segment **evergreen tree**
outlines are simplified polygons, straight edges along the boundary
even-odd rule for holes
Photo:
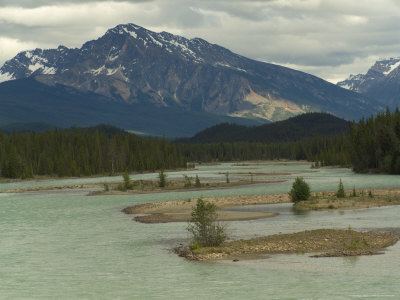
[[[308,200],[311,194],[309,185],[307,184],[303,178],[299,177],[297,177],[294,182],[290,191],[289,194],[291,201],[295,203],[301,201]]]
[[[343,184],[341,178],[338,185],[338,189],[336,194],[337,198],[343,198],[345,197],[345,193]]]

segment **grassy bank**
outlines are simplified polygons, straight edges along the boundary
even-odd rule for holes
[[[335,209],[344,210],[358,209],[394,205],[400,205],[400,189],[396,188],[390,189],[359,190],[345,191],[346,196],[342,198],[338,198],[335,192],[328,192],[314,193],[312,197],[308,200],[295,203],[294,207],[300,210],[331,210]]]

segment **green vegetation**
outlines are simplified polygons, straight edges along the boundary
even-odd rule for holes
[[[342,210],[366,208],[383,206],[394,205],[400,205],[400,190],[392,190],[388,192],[384,190],[376,190],[373,194],[371,189],[365,194],[363,190],[357,191],[354,186],[350,197],[338,197],[338,191],[318,194],[316,193],[306,201],[300,201],[295,203],[295,208],[301,210],[323,210],[338,209]],[[344,189],[342,194],[345,194]]]
[[[191,219],[187,228],[187,229],[192,235],[191,249],[196,249],[202,247],[220,246],[227,238],[225,231],[225,228],[221,225],[217,223],[217,207],[215,204],[207,202],[199,198],[196,205],[193,209],[191,213]]]
[[[345,198],[345,193],[343,184],[341,179],[340,179],[337,192],[336,195],[337,198]]]
[[[349,134],[344,133],[332,136],[327,136],[328,130],[318,136],[303,138],[308,135],[298,132],[298,136],[280,134],[286,130],[279,131],[278,137],[259,138],[255,139],[250,138],[239,141],[233,138],[229,142],[219,139],[215,140],[211,138],[219,136],[214,131],[221,129],[217,127],[203,132],[205,136],[198,134],[197,139],[189,140],[198,144],[189,143],[180,145],[183,154],[188,161],[201,161],[205,162],[216,161],[251,160],[266,160],[283,159],[312,161],[314,168],[329,166],[341,166],[348,167],[352,166],[355,172],[381,172],[393,174],[400,174],[400,113],[397,108],[392,114],[389,110],[385,112],[356,123],[349,123]],[[231,132],[227,124],[221,132]],[[286,122],[284,128],[295,130]],[[268,131],[267,136],[272,135],[273,131]],[[207,135],[211,139],[206,140]],[[269,128],[266,124],[264,129]],[[249,136],[247,132],[244,137]]]
[[[350,128],[350,148],[351,160],[353,167],[356,172],[369,172],[367,171],[383,172],[393,174],[400,174],[400,152],[399,148],[400,140],[400,113],[397,108],[392,114],[388,109],[385,113],[381,113],[375,116],[367,119],[363,119],[358,123],[353,123]]]
[[[382,172],[400,175],[400,113],[397,108],[393,113],[387,112],[356,123],[351,123],[349,133],[332,136],[326,135],[333,133],[336,122],[331,121],[321,133],[326,136],[315,136],[304,139],[305,135],[301,131],[286,136],[279,134],[277,138],[266,139],[251,139],[240,141],[233,139],[229,142],[172,144],[162,139],[151,139],[139,138],[111,128],[103,128],[107,133],[97,130],[72,129],[67,131],[57,129],[41,133],[26,133],[0,134],[0,175],[7,178],[28,178],[39,175],[58,176],[85,176],[101,174],[115,174],[126,172],[182,168],[188,166],[187,162],[203,162],[249,160],[269,160],[284,159],[313,161],[313,167],[336,166],[352,166],[355,172]],[[292,123],[278,123],[281,132],[290,132],[296,130]],[[299,129],[310,123],[306,117],[300,118]],[[229,181],[229,173],[225,178]],[[322,118],[317,113],[315,117]],[[259,128],[266,130],[267,126]],[[207,135],[213,135],[210,131]],[[256,134],[262,134],[262,130]],[[272,134],[270,129],[268,135]]]
[[[292,202],[297,203],[295,202],[303,201],[309,199],[309,198],[311,194],[310,192],[310,188],[303,178],[299,177],[298,176],[295,180],[289,193],[290,198]]]
[[[201,183],[199,178],[198,175],[196,175],[195,180],[195,186],[196,188],[200,188],[201,187]]]
[[[320,167],[333,165],[340,166],[351,166],[348,136],[341,134],[342,135],[327,137],[316,137],[294,141],[266,143],[267,142],[235,142],[217,143],[177,144],[187,161],[206,162],[211,162],[258,160],[274,160],[279,159],[317,161]]]
[[[161,170],[158,175],[159,180],[159,184],[158,182],[159,187],[163,187],[162,188],[166,186],[166,179],[167,175],[164,172],[164,170]]]
[[[190,188],[192,185],[192,178],[185,174],[183,174],[184,180],[184,187],[186,188]]]
[[[1,176],[9,178],[25,178],[40,175],[61,176],[87,176],[99,174],[116,174],[127,171],[127,172],[166,169],[186,168],[186,160],[176,145],[169,143],[164,140],[137,138],[138,137],[124,133],[112,135],[98,131],[91,133],[85,130],[79,129],[65,131],[57,130],[40,133],[26,133],[0,134],[0,162]]]
[[[126,172],[124,172],[122,176],[123,178],[123,183],[119,185],[118,185],[117,189],[121,191],[123,191],[132,190],[134,185],[131,183],[129,174]]]

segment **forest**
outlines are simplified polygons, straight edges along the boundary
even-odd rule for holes
[[[314,167],[327,166],[341,166],[352,167],[355,172],[378,172],[394,174],[400,174],[400,113],[397,108],[392,114],[389,110],[372,117],[348,124],[349,132],[325,136],[315,136],[301,139],[297,136],[294,141],[266,142],[251,142],[247,141],[200,143],[174,143],[163,139],[141,138],[109,126],[86,129],[52,130],[41,133],[27,132],[0,134],[0,162],[1,176],[8,178],[27,178],[39,175],[57,176],[62,177],[69,176],[110,175],[125,172],[138,172],[168,169],[185,168],[188,162],[210,162],[287,159],[312,161]]]
[[[24,133],[0,134],[0,160],[1,176],[8,178],[28,178],[37,175],[44,175],[64,177],[69,176],[86,176],[100,174],[111,175],[126,172],[168,169],[172,169],[186,167],[186,160],[176,145],[169,143],[164,140],[139,138],[133,135],[117,132],[112,134],[102,131],[83,130],[79,129],[61,130],[55,130],[39,133],[30,132]]]

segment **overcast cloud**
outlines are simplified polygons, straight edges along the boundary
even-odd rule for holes
[[[62,44],[68,47],[79,47],[86,41],[100,37],[110,28],[122,23],[133,23],[155,31],[167,31],[190,38],[199,37],[223,46],[237,53],[255,59],[280,64],[316,75],[332,82],[347,78],[350,73],[354,74],[366,72],[373,62],[379,58],[400,57],[400,2],[395,0],[269,0],[262,1],[252,0],[201,0],[197,1],[185,0],[104,1],[96,0],[0,0],[0,65],[14,56],[20,51],[35,48],[52,48]]]

